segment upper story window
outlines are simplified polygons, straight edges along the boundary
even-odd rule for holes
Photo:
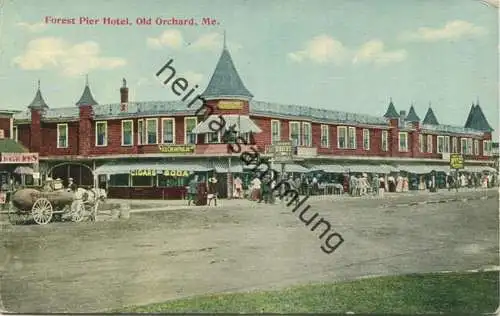
[[[444,151],[444,136],[437,136],[437,153],[443,153]]]
[[[450,153],[450,136],[445,136],[444,139],[444,150],[443,148],[444,153]]]
[[[305,122],[303,124],[303,135],[304,139],[303,142],[303,146],[310,147],[312,146],[312,130],[311,123]]]
[[[408,152],[408,133],[406,132],[399,132],[399,151],[402,152]]]
[[[18,128],[17,126],[13,126],[13,135],[11,135],[11,139],[16,140],[14,141],[18,141]]]
[[[145,140],[145,126],[144,121],[143,119],[139,119],[137,122],[137,143],[138,145],[142,145],[146,143]]]
[[[338,126],[337,129],[337,148],[342,149],[348,148],[347,147],[347,127],[343,126]]]
[[[468,153],[467,152],[467,139],[465,138],[461,138],[461,152],[459,153],[464,154]]]
[[[281,130],[280,121],[278,120],[271,120],[271,144],[273,144],[280,141],[281,139]]]
[[[384,130],[383,129],[382,134],[381,148],[384,152],[388,151],[388,131]]]
[[[57,124],[57,148],[67,148],[68,146],[68,124],[64,123],[65,124]]]
[[[197,118],[195,117],[187,117],[185,118],[184,119],[184,133],[185,131],[184,139],[184,143],[187,144],[196,144],[197,140],[197,134],[192,133],[192,131],[197,125]]]
[[[204,134],[206,135],[205,139],[206,143],[211,144],[216,144],[221,143],[221,133],[220,131],[218,132],[212,132]]]
[[[96,138],[96,146],[107,146],[108,136],[107,126],[107,122],[105,121],[95,122]]]
[[[348,145],[349,149],[356,149],[357,147],[356,130],[356,128],[354,127],[348,127]]]
[[[472,155],[473,153],[473,139],[471,138],[467,138],[467,149],[466,153],[469,155]]]
[[[433,153],[433,135],[427,135],[427,152],[429,153]]]
[[[146,119],[146,138],[147,144],[157,144],[158,142],[158,119],[154,118],[155,119]]]
[[[160,121],[162,121],[162,143],[165,144],[174,144],[175,142],[175,122],[173,118],[164,118]]]
[[[427,149],[427,135],[421,134],[419,134],[419,148],[421,153],[425,153]]]
[[[370,150],[370,130],[368,129],[363,129],[363,149],[366,150]]]
[[[452,153],[459,153],[458,140],[458,138],[456,137],[452,137]]]
[[[289,122],[289,127],[290,133],[289,137],[292,142],[292,146],[301,146],[301,141],[300,143],[301,138],[300,127],[300,123],[298,122]]]
[[[475,156],[479,155],[479,140],[474,140],[474,155],[477,155]]]
[[[490,140],[484,140],[483,143],[483,156],[491,156],[492,152],[492,141]]]
[[[122,146],[132,146],[133,144],[133,120],[122,120],[122,124],[121,128],[122,128],[121,142]]]
[[[321,144],[320,144],[322,148],[328,148],[330,147],[329,134],[329,126],[327,125],[321,125]]]

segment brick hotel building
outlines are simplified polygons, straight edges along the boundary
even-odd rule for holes
[[[190,109],[183,101],[128,102],[128,88],[124,79],[120,92],[120,102],[115,104],[98,104],[87,81],[80,99],[74,105],[63,108],[52,108],[45,102],[39,85],[34,98],[25,111],[14,114],[5,133],[39,155],[38,169],[42,178],[49,176],[65,179],[72,177],[77,184],[106,186],[111,198],[181,198],[185,192],[185,186],[190,175],[198,173],[205,178],[213,172],[219,179],[223,196],[233,174],[249,175],[236,154],[229,154],[219,135],[210,132],[206,122],[194,114],[201,105],[199,100]],[[222,114],[229,124],[237,124],[240,134],[254,144],[265,157],[272,142],[292,140],[296,147],[295,162],[286,165],[286,173],[319,172],[336,175],[347,173],[382,173],[404,172],[419,178],[433,170],[443,174],[449,171],[449,153],[463,153],[465,160],[465,170],[471,172],[493,171],[491,129],[479,104],[473,104],[464,127],[440,124],[431,107],[421,121],[413,105],[407,111],[397,111],[391,99],[384,116],[358,114],[300,106],[255,101],[238,74],[228,50],[225,46],[208,85],[202,96],[205,102],[214,108],[214,114]]]

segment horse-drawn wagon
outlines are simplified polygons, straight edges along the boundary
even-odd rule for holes
[[[68,218],[74,222],[81,222],[86,216],[94,221],[98,211],[99,202],[102,198],[99,194],[98,190],[91,190],[79,189],[75,192],[62,190],[46,192],[31,188],[26,188],[15,191],[10,198],[9,215],[9,220],[14,224],[27,221],[30,217],[38,224],[43,225],[48,223],[55,218],[61,219]]]

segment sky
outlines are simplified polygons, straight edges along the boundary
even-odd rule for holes
[[[32,101],[39,79],[43,95],[50,108],[74,106],[83,91],[86,74],[95,99],[100,104],[120,102],[119,89],[125,77],[130,91],[130,101],[179,100],[178,96],[155,77],[155,73],[171,58],[179,76],[186,78],[191,86],[198,83],[200,93],[206,87],[221,53],[225,31],[228,48],[241,78],[256,100],[376,115],[383,115],[391,97],[398,111],[407,110],[413,104],[422,120],[430,104],[441,124],[463,126],[472,103],[478,100],[497,138],[499,126],[499,42],[498,11],[493,0],[309,0],[211,0],[171,0],[43,1],[23,0],[3,0],[0,22],[0,108],[22,110]],[[157,25],[156,20],[193,19],[198,25]],[[129,18],[130,25],[120,26],[103,24],[105,18]],[[79,24],[81,16],[100,20],[97,25]],[[46,23],[58,18],[75,19],[75,24]],[[216,21],[214,25],[203,25],[201,20],[206,17]],[[137,24],[138,20],[151,20],[151,25]]]

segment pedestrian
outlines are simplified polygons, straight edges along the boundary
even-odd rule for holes
[[[198,179],[198,175],[194,175],[194,176],[191,180],[188,185],[188,206],[190,205],[192,201],[196,206],[196,199],[195,201],[197,191]]]
[[[237,176],[234,180],[234,197],[239,199],[240,198],[242,197],[242,179]]]
[[[257,177],[256,177],[252,180],[251,185],[252,189],[251,190],[251,200],[255,201],[259,200],[260,191],[261,187],[261,182],[259,178]]]
[[[207,185],[206,181],[204,177],[203,178],[202,176],[201,181],[198,182],[197,186],[197,190],[196,205],[203,206],[207,204]]]
[[[207,197],[208,205],[209,207],[211,205],[211,201],[214,200],[214,205],[217,206],[217,179],[214,177],[210,177],[208,181],[208,193]]]
[[[70,192],[74,192],[78,189],[77,188],[76,184],[74,184],[73,178],[69,178],[68,180],[67,191]]]
[[[373,195],[374,195],[378,196],[380,192],[379,191],[380,184],[380,180],[378,176],[379,175],[374,174],[373,176],[372,185],[373,191]]]
[[[379,179],[379,183],[380,183],[379,187],[378,191],[379,189],[379,196],[383,198],[386,188],[385,185],[385,180],[382,174]]]

